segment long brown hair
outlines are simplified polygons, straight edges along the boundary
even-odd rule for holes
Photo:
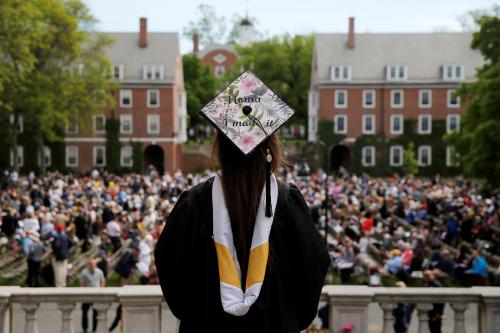
[[[249,255],[254,226],[260,199],[265,184],[266,174],[266,148],[269,148],[273,158],[271,168],[272,172],[281,164],[281,153],[279,140],[274,134],[269,137],[268,144],[262,142],[252,153],[245,155],[225,136],[217,132],[215,139],[213,154],[216,159],[221,170],[221,177],[226,205],[231,223],[234,244],[236,249],[242,275],[242,281],[245,281]]]

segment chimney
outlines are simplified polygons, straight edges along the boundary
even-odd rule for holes
[[[353,17],[349,17],[349,24],[348,39],[347,44],[349,49],[354,49],[355,45],[355,35],[354,28],[355,18]]]
[[[200,38],[198,33],[194,33],[192,37],[193,47],[193,54],[198,54],[199,50],[199,40]]]
[[[139,45],[142,49],[143,48],[147,47],[148,41],[147,22],[147,18],[143,17],[141,17],[140,20],[140,24],[139,41]]]

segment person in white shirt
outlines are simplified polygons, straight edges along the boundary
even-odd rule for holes
[[[113,253],[115,253],[121,246],[121,228],[119,223],[114,220],[112,220],[107,223],[106,228],[107,234],[111,241],[113,245]]]

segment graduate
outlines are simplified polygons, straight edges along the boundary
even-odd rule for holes
[[[229,332],[234,333],[299,332],[308,327],[315,317],[324,280],[330,261],[325,245],[315,227],[309,210],[298,188],[278,180],[273,173],[281,162],[280,145],[275,133],[295,112],[252,73],[244,72],[201,110],[202,115],[218,129],[214,143],[214,154],[220,170],[216,176],[182,193],[170,215],[155,248],[155,262],[163,294],[172,312],[180,321],[180,332]]]

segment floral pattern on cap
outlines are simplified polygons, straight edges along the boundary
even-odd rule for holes
[[[248,154],[266,139],[266,134],[270,135],[280,128],[283,124],[293,116],[294,110],[282,100],[258,78],[252,73],[248,71],[243,73],[231,83],[222,90],[214,99],[202,108],[201,112],[207,120],[230,139],[244,154]],[[243,111],[244,107],[251,107],[251,112],[247,116]]]

